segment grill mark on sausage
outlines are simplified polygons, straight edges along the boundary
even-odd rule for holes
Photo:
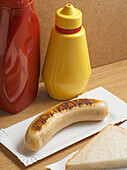
[[[55,109],[52,110],[52,115],[58,112],[57,111],[56,109]]]
[[[94,104],[98,102],[98,100],[92,99],[77,99],[72,101],[79,107],[83,106],[84,105],[90,105]]]
[[[76,103],[74,101],[76,100],[71,100],[73,101],[69,101],[75,106],[73,107],[77,107]]]
[[[41,129],[42,125],[46,124],[47,120],[51,117],[53,117],[53,114],[50,112],[45,112],[39,117],[40,118],[36,120],[32,126],[32,129],[35,130],[39,131]]]
[[[69,100],[68,102],[65,102],[66,109],[69,109],[70,110],[74,107],[73,102],[72,104]]]
[[[41,130],[43,124],[44,126],[47,123],[48,119],[54,116],[54,114],[57,114],[59,112],[68,111],[73,109],[79,107],[79,108],[83,106],[90,106],[98,102],[98,100],[92,99],[74,99],[76,100],[68,101],[64,102],[58,105],[52,109],[49,110],[45,112],[36,120],[35,121],[32,125],[32,130],[39,131]]]

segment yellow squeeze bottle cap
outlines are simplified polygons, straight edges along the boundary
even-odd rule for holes
[[[55,20],[56,27],[67,30],[76,29],[82,26],[82,13],[79,9],[75,8],[74,7],[72,4],[66,4],[64,8],[61,8],[57,10],[56,15],[56,22]]]

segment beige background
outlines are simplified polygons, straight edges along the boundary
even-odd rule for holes
[[[50,35],[50,32],[52,27],[55,22],[55,14],[56,10],[62,7],[67,3],[72,3],[75,7],[80,9],[83,13],[83,25],[86,29],[88,45],[91,63],[92,68],[122,60],[127,58],[127,1],[125,0],[73,0],[67,1],[69,0],[35,0],[35,8],[37,13],[39,17],[41,28],[41,71],[44,60],[49,39]]]

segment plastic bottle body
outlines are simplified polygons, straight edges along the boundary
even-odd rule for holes
[[[63,34],[57,31],[56,30],[53,26],[51,34],[48,48],[43,71],[43,79],[45,83],[47,91],[52,98],[59,100],[67,100],[72,98],[75,97],[83,92],[86,86],[90,76],[91,72],[89,57],[86,38],[85,29],[82,27],[80,31],[74,34]]]
[[[19,112],[31,104],[36,97],[37,93],[38,86],[40,54],[39,43],[39,22],[36,13],[34,9],[33,0],[31,3],[25,7],[21,8],[14,8],[0,7],[0,46],[1,44],[0,51],[0,109],[11,113],[15,113]]]

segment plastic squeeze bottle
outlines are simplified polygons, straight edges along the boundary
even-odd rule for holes
[[[0,0],[0,109],[11,113],[15,113],[19,112],[24,109],[33,102],[34,99],[36,98],[38,86],[39,70],[40,51],[39,48],[39,21],[34,8],[34,0]]]
[[[82,13],[79,9],[74,8],[72,4],[67,4],[64,8],[60,8],[56,13],[56,17],[55,24],[52,29],[45,60],[43,70],[43,79],[47,90],[50,96],[55,99],[60,100],[67,100],[77,96],[82,93],[84,91],[89,79],[91,72],[87,43],[85,31],[84,27],[82,25]]]

